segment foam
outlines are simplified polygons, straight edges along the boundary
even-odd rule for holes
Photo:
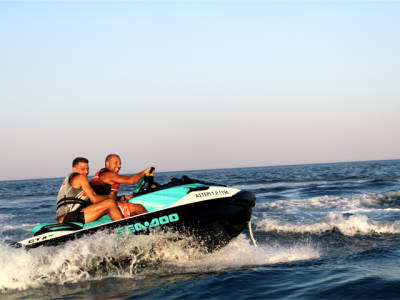
[[[353,212],[384,210],[393,210],[395,211],[400,208],[400,192],[390,192],[383,194],[359,194],[349,197],[327,196],[322,196],[303,199],[279,200],[268,203],[260,203],[257,207],[263,210],[307,211],[310,210],[334,210],[344,212]]]
[[[271,264],[316,258],[320,257],[319,249],[315,249],[310,245],[301,245],[290,247],[284,247],[277,245],[256,247],[252,246],[245,235],[241,235],[225,247],[212,253],[208,253],[202,248],[192,247],[193,241],[189,238],[180,240],[176,234],[163,234],[157,233],[146,236],[125,235],[121,236],[100,233],[89,237],[80,239],[59,247],[42,247],[28,251],[0,245],[0,291],[21,290],[38,287],[46,283],[57,284],[73,283],[90,280],[98,280],[110,277],[136,278],[141,279],[149,274],[156,274],[160,275],[181,272],[198,272],[217,271],[248,266]]]
[[[272,231],[302,233],[311,233],[318,234],[335,229],[338,229],[342,234],[347,236],[362,235],[368,235],[376,233],[379,234],[396,234],[400,233],[400,221],[390,222],[370,220],[366,215],[353,215],[346,218],[342,214],[338,213],[330,212],[326,218],[312,222],[296,222],[284,221],[268,218],[261,220],[256,226],[256,230],[265,232]]]
[[[400,207],[400,192],[387,192],[389,193],[381,194],[366,194],[361,196],[361,200],[360,201],[361,205],[368,207],[388,208],[395,207]]]
[[[285,247],[278,245],[271,246],[269,245],[261,245],[255,248],[246,237],[242,234],[225,247],[220,250],[207,255],[200,252],[196,253],[193,257],[188,256],[184,259],[179,259],[174,262],[174,265],[184,268],[191,272],[195,271],[200,272],[214,271],[245,266],[265,265],[286,262],[319,258],[320,254],[319,250],[309,245],[298,245],[291,247]],[[171,249],[173,254],[179,253],[179,249]]]

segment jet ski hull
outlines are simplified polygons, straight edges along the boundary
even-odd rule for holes
[[[163,209],[92,227],[79,230],[74,230],[50,231],[19,242],[14,245],[18,247],[33,248],[41,246],[56,246],[72,240],[101,231],[120,233],[147,234],[152,230],[169,230],[176,231],[184,235],[192,235],[210,250],[226,245],[233,238],[240,234],[247,224],[251,217],[251,212],[255,202],[255,197],[253,193],[246,191],[240,191],[229,197],[223,197],[174,206]]]

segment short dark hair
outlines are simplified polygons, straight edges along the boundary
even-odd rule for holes
[[[115,156],[116,157],[120,158],[119,155],[115,154],[108,154],[105,159],[105,162],[109,161],[111,158]]]
[[[88,159],[87,159],[83,157],[77,157],[73,160],[72,165],[72,167],[76,166],[77,164],[81,162],[85,163],[89,163]]]

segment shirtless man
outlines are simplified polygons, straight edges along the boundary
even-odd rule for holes
[[[154,176],[154,171],[150,172],[151,168],[146,169],[141,172],[129,176],[119,175],[119,172],[121,168],[121,161],[120,157],[116,154],[111,154],[106,156],[105,163],[105,167],[95,174],[91,181],[91,184],[93,188],[98,194],[111,196],[113,199],[118,200],[117,203],[123,211],[125,206],[129,211],[128,216],[141,214],[148,211],[140,204],[128,203],[120,203],[131,199],[134,195],[124,195],[120,197],[117,197],[118,189],[120,184],[131,185],[138,183],[143,176]],[[127,216],[125,213],[124,211],[124,215]]]
[[[56,217],[59,223],[77,222],[86,223],[96,220],[103,215],[108,214],[113,221],[124,218],[123,217],[113,198],[109,196],[97,195],[89,184],[87,177],[89,171],[88,160],[82,157],[78,157],[73,160],[72,167],[72,173],[67,176],[62,184],[57,197],[57,206]]]

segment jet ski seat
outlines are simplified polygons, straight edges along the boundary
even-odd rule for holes
[[[84,225],[83,223],[76,222],[73,222],[69,223],[62,224],[58,223],[57,224],[51,223],[42,223],[34,227],[31,231],[34,237],[35,236],[49,232],[62,231],[69,230],[73,231],[82,229]]]
[[[77,222],[65,223],[59,224],[61,223],[42,223],[34,227],[31,231],[33,236],[35,236],[46,233],[50,232],[61,231],[72,231],[79,230],[96,226],[111,222],[112,222],[111,218],[107,215],[103,215],[103,216],[96,220],[85,224]]]

